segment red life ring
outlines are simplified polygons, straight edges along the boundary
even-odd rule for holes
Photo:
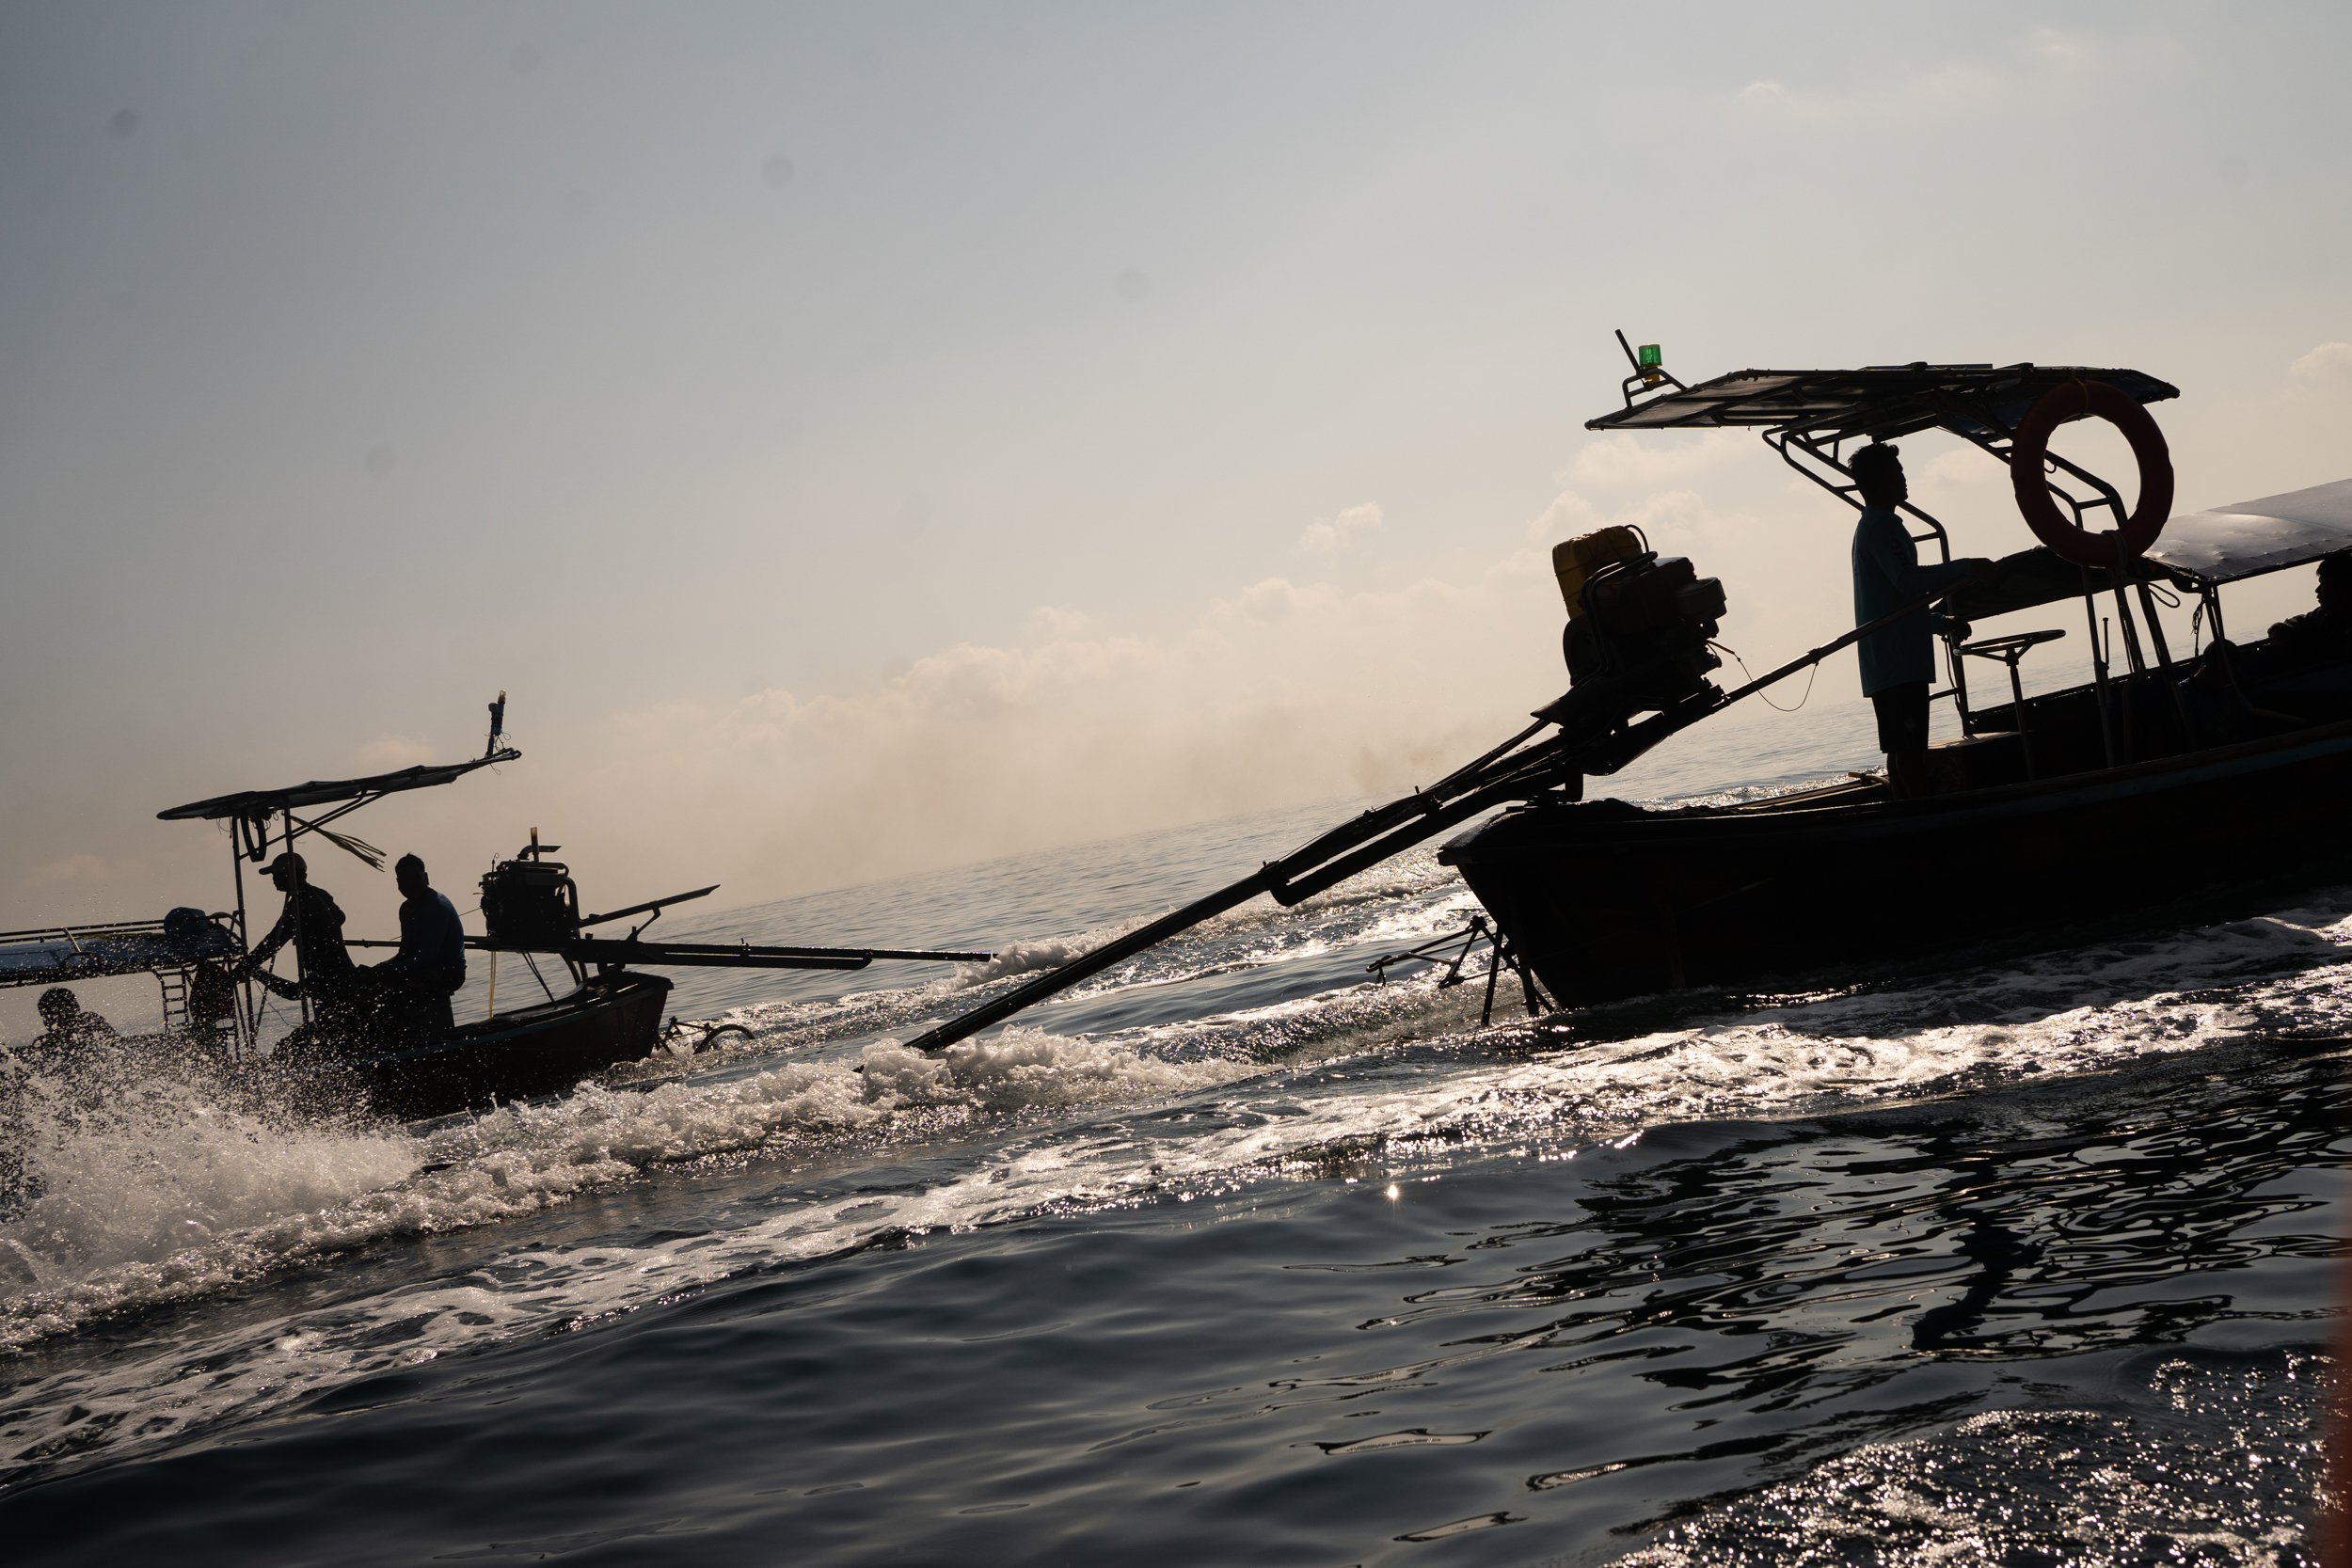
[[[2174,491],[2174,478],[2165,436],[2143,404],[2109,383],[2076,380],[2054,386],[2034,404],[2016,428],[2010,456],[2013,490],[2020,513],[2040,540],[2062,559],[2080,565],[2110,569],[2141,554],[2156,540],[2169,515]],[[2060,512],[2042,473],[2049,439],[2057,425],[2086,416],[2100,417],[2114,424],[2130,444],[2139,470],[2139,497],[2136,508],[2116,531],[2092,533]]]

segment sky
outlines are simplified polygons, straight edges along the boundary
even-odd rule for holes
[[[153,814],[204,795],[475,754],[489,698],[505,689],[521,761],[352,818],[361,837],[421,854],[465,910],[480,871],[539,827],[599,908],[718,880],[722,907],[1131,831],[1411,787],[1485,749],[1563,687],[1551,542],[1628,519],[1727,585],[1725,637],[1758,670],[1848,626],[1850,515],[1744,436],[1595,436],[1582,421],[1618,405],[1618,326],[1689,380],[1739,369],[1951,359],[2136,366],[2183,388],[2162,406],[2185,511],[2352,476],[2352,152],[2341,101],[2352,11],[2340,6],[1416,5],[0,3],[0,927],[226,903],[226,836]],[[1728,781],[1860,712],[1850,657],[1824,673],[1804,716],[1740,711],[1732,747],[1661,752],[1625,777],[1627,791]],[[1972,555],[2027,544],[1997,467],[1918,445],[1914,488]],[[324,849],[312,861],[363,931],[391,931],[391,879]],[[2257,590],[2249,621],[2293,606],[2291,581]],[[2119,449],[2072,426],[2060,448],[2096,459]]]

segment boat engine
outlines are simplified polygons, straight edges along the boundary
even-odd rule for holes
[[[481,879],[481,909],[485,933],[492,942],[512,947],[556,951],[579,937],[581,920],[577,890],[565,864],[544,858],[561,846],[541,846],[534,828],[530,844],[514,858],[498,863]]]
[[[1727,607],[1720,579],[1698,577],[1687,557],[1660,557],[1637,528],[1618,526],[1566,541],[1554,548],[1553,562],[1570,617],[1564,634],[1564,653],[1571,682],[1571,691],[1541,712],[1574,738],[1597,738],[1645,712],[1664,710],[1699,693],[1721,661],[1710,646]]]

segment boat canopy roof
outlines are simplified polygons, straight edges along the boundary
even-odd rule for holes
[[[2298,565],[2352,546],[2352,479],[2171,517],[2145,558],[2204,582],[2221,584]]]
[[[242,791],[172,807],[156,814],[161,820],[219,819],[246,819],[289,809],[372,799],[388,794],[444,784],[477,769],[520,757],[518,750],[502,746],[465,762],[438,765],[420,765],[389,772],[353,779],[312,781],[284,788]]]
[[[2143,404],[2178,397],[2175,386],[2129,369],[2032,365],[1915,364],[1809,371],[1744,370],[1667,392],[1586,421],[1588,430],[1736,428],[1788,428],[1836,440],[1860,435],[1886,440],[1933,426],[2006,435],[2039,397],[2055,386],[2076,379],[2108,382]]]

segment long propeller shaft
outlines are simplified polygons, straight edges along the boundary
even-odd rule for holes
[[[1360,815],[1258,871],[1152,921],[914,1037],[911,1049],[937,1053],[1267,892],[1284,906],[1296,904],[1499,804],[1533,798],[1581,772],[1613,772],[1669,736],[1820,660],[1953,592],[1949,584],[1833,640],[1724,694],[1711,688],[1629,725],[1573,740],[1563,732],[1531,746],[1524,744],[1551,721],[1539,721],[1429,787]]]

